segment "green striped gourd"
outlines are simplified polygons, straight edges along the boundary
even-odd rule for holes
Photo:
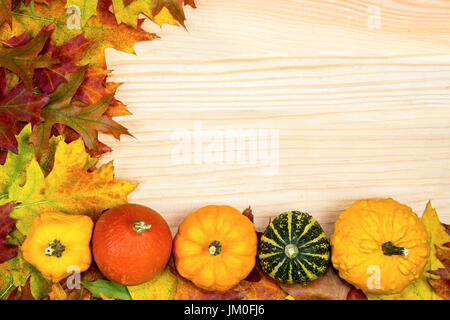
[[[278,281],[288,283],[300,283],[305,284],[319,277],[325,273],[328,267],[330,258],[330,247],[326,236],[323,230],[317,221],[307,213],[296,211],[291,211],[280,214],[267,227],[261,238],[258,250],[258,255],[262,271]]]

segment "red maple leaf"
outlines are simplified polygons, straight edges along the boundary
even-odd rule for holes
[[[12,201],[1,206],[0,207],[0,264],[16,256],[18,250],[18,246],[7,244],[6,241],[6,236],[11,232],[15,225],[16,221],[9,216],[11,210],[14,204]]]

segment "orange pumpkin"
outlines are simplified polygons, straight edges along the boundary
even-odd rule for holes
[[[227,291],[247,277],[255,265],[257,249],[257,237],[253,223],[236,209],[229,206],[219,206],[211,205],[202,208],[192,213],[180,224],[178,232],[174,240],[174,250],[173,250],[175,265],[180,275],[190,280],[200,288],[211,291]]]
[[[106,211],[95,224],[92,241],[92,248],[94,259],[101,272],[110,280],[123,285],[137,285],[149,281],[161,272],[167,264],[171,254],[172,244],[172,237],[170,229],[163,217],[153,210],[145,206],[134,204],[125,204]]]

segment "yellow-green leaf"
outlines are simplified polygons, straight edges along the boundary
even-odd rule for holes
[[[23,128],[19,135],[15,136],[18,142],[18,153],[8,152],[8,154],[5,163],[0,170],[0,199],[4,199],[8,197],[8,191],[11,185],[15,183],[22,186],[25,182],[26,176],[26,168],[34,157],[34,150],[33,146],[29,141],[31,130],[31,124],[29,124]]]
[[[171,300],[174,298],[176,285],[177,285],[177,278],[169,269],[167,266],[160,274],[150,281],[140,285],[134,286],[128,286],[128,290],[133,300]]]
[[[145,15],[150,18],[152,17],[151,4],[152,0],[136,0],[130,3],[129,5],[125,6],[123,0],[112,0],[114,14],[116,18],[118,24],[124,23],[134,28],[138,28],[138,18],[141,13]]]
[[[42,212],[61,211],[70,214],[84,214],[96,219],[104,210],[127,202],[127,195],[135,189],[136,185],[127,181],[115,180],[112,161],[96,169],[88,171],[93,162],[91,157],[86,153],[83,141],[79,139],[69,144],[60,139],[56,149],[53,168],[46,178],[36,159],[32,159],[26,170],[26,181],[23,186],[15,183],[9,189],[9,200],[18,203],[13,209],[10,216],[17,220],[16,225],[17,229],[25,235],[29,232],[33,219]]]

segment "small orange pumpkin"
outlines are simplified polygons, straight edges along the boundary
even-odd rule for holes
[[[173,254],[176,267],[180,275],[190,280],[200,288],[211,291],[227,291],[247,277],[255,265],[257,249],[257,236],[253,223],[236,209],[229,206],[221,206],[211,205],[202,208],[192,213],[180,224],[178,232],[174,240]]]
[[[137,285],[151,280],[164,269],[170,257],[172,246],[172,235],[168,225],[161,215],[150,208],[136,204],[124,204],[108,210],[99,219],[95,225],[92,240],[92,248],[95,261],[101,272],[110,280],[123,285]]]

